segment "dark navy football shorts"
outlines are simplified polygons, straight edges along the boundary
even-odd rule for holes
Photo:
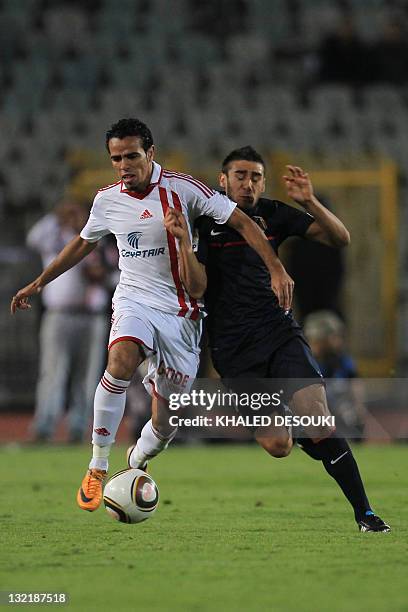
[[[310,347],[302,337],[298,336],[293,338],[277,349],[271,356],[268,363],[267,377],[277,379],[289,379],[293,381],[293,385],[299,389],[303,387],[302,383],[298,388],[295,381],[311,379],[311,384],[315,384],[312,379],[317,379],[323,383],[323,377],[318,364],[312,353]]]
[[[288,404],[291,398],[296,391],[314,384],[324,384],[324,379],[317,362],[313,355],[309,346],[304,338],[299,335],[288,340],[265,359],[257,364],[247,365],[244,352],[242,356],[242,366],[238,373],[235,367],[233,372],[229,369],[228,364],[216,363],[215,367],[219,372],[225,385],[232,391],[239,393],[279,393],[283,404]],[[272,411],[260,410],[264,414]]]

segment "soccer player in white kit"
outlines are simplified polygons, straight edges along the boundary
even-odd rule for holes
[[[87,223],[80,234],[69,243],[39,277],[16,294],[11,301],[11,313],[30,308],[27,298],[40,292],[44,286],[75,265],[94,249],[99,239],[110,233],[115,235],[119,252],[120,280],[114,295],[112,324],[109,341],[108,364],[95,393],[92,445],[93,455],[77,496],[77,503],[83,510],[94,511],[99,507],[102,497],[103,481],[107,474],[109,453],[125,410],[126,390],[137,367],[147,358],[149,368],[144,384],[152,396],[152,418],[146,423],[137,442],[128,452],[128,466],[144,469],[148,461],[168,446],[177,431],[169,425],[168,399],[171,393],[189,391],[198,369],[202,311],[201,298],[205,290],[201,265],[196,258],[192,246],[192,228],[196,218],[202,215],[210,216],[219,224],[226,223],[238,231],[263,259],[271,274],[271,286],[284,308],[289,308],[292,300],[293,284],[259,227],[236,207],[235,203],[188,175],[162,169],[154,160],[154,147],[152,135],[148,127],[138,119],[121,119],[106,133],[106,143],[113,167],[118,171],[119,181],[97,192]],[[178,233],[177,228],[181,224],[189,230]]]

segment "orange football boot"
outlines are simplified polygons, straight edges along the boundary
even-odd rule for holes
[[[77,503],[80,508],[91,512],[97,510],[101,503],[103,494],[103,482],[107,475],[107,471],[98,469],[89,469],[84,478],[77,494]]]

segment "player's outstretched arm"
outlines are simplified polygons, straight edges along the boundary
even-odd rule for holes
[[[40,293],[43,287],[78,263],[96,247],[96,242],[90,243],[78,236],[77,236],[65,246],[63,250],[58,255],[33,282],[18,291],[11,301],[11,313],[14,314],[17,309],[26,310],[32,307],[28,302],[28,298],[33,295]]]
[[[311,224],[306,232],[305,236],[309,239],[320,242],[329,246],[340,248],[346,246],[350,243],[350,235],[347,229],[341,221],[336,216],[320,203],[314,194],[311,180],[308,174],[300,167],[288,165],[289,174],[283,176],[289,197],[299,204],[304,207],[306,211],[314,217],[315,221]]]
[[[189,296],[196,299],[200,299],[204,295],[207,285],[207,279],[204,265],[199,262],[193,251],[186,221],[183,214],[179,211],[170,207],[166,213],[164,221],[165,228],[178,240],[179,250],[179,270],[181,280]]]
[[[286,271],[275,252],[271,247],[265,235],[258,225],[254,222],[238,208],[235,208],[227,223],[242,235],[246,241],[259,255],[263,260],[271,275],[271,286],[278,299],[280,306],[286,310],[290,309],[292,303],[294,283]]]

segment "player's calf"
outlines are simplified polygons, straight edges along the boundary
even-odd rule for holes
[[[328,407],[325,389],[323,385],[319,384],[312,384],[299,390],[294,393],[290,403],[290,408],[294,415],[308,417],[312,417],[312,425],[303,427],[311,441],[318,442],[330,437],[335,431],[335,426],[330,423],[331,414]]]

